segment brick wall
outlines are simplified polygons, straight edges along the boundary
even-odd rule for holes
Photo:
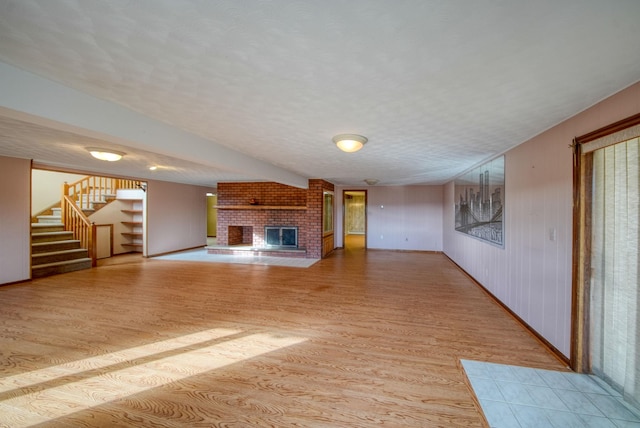
[[[233,183],[219,183],[217,191],[218,201],[218,206],[246,206],[250,204],[251,199],[256,199],[260,206],[296,207],[307,206],[307,210],[267,209],[250,209],[256,207],[248,207],[248,209],[218,209],[217,238],[217,243],[222,246],[238,244],[238,230],[244,232],[242,240],[244,244],[249,243],[255,247],[265,247],[264,232],[264,226],[298,226],[298,246],[307,250],[306,258],[320,258],[322,254],[322,190],[333,190],[333,184],[319,179],[311,179],[309,183],[309,189],[303,189],[271,182]],[[248,237],[245,233],[252,227],[252,236]],[[243,225],[242,229],[235,228]]]
[[[250,182],[248,183],[219,183],[217,191],[218,197],[218,205],[248,205],[253,197],[260,205],[283,206],[305,206],[307,203],[307,190],[272,182]]]

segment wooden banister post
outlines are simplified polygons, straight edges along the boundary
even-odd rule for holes
[[[70,230],[67,228],[67,208],[65,196],[68,196],[69,190],[69,186],[67,182],[64,182],[62,186],[62,194],[60,199],[61,211],[61,220],[64,226],[65,231],[66,230]]]
[[[89,256],[91,259],[91,263],[92,267],[97,267],[97,228],[96,223],[92,222],[90,227],[89,234]]]

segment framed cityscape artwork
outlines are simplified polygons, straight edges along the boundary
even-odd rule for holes
[[[504,210],[505,192],[504,169],[504,156],[500,156],[476,168],[455,180],[454,186],[455,198],[455,230],[497,246],[504,247]]]

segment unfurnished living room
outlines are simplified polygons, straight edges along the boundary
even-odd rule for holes
[[[639,281],[638,272],[640,165],[640,2],[634,0],[496,1],[368,0],[340,1],[0,0],[0,427],[373,427],[640,427]]]

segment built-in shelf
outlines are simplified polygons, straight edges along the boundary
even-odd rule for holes
[[[143,233],[141,232],[121,232],[121,235],[134,238],[141,238],[143,237]]]
[[[308,206],[285,206],[263,205],[216,205],[215,207],[216,209],[237,210],[306,210]]]
[[[128,200],[129,206],[121,210],[121,212],[127,215],[128,219],[120,222],[124,226],[125,230],[121,231],[121,235],[124,240],[121,244],[122,246],[127,247],[132,251],[139,252],[143,251],[143,201],[136,199]]]

